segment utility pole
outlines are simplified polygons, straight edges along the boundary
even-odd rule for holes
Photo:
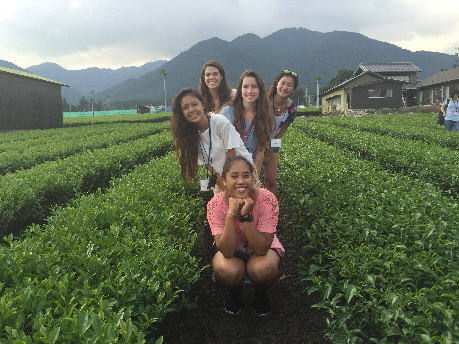
[[[321,79],[319,75],[317,78],[315,78],[317,85],[317,92],[316,105],[318,108],[319,104],[319,82]]]
[[[165,69],[161,70],[160,75],[162,75],[164,78],[164,102],[165,110],[164,109],[165,113],[167,109],[166,103],[167,105],[166,96],[166,78],[167,74]]]
[[[92,95],[91,100],[91,110],[93,114],[94,117],[94,111],[93,107],[94,103],[93,94],[94,96],[94,91],[91,91],[90,94]]]
[[[305,100],[305,106],[309,106],[309,102],[307,102],[308,89],[306,86],[305,91],[305,97],[304,102]]]
[[[109,99],[110,99],[109,95],[107,95],[107,99],[108,105],[107,110],[109,110]]]

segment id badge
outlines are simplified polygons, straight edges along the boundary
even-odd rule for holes
[[[200,180],[200,190],[203,191],[207,191],[208,189],[208,185],[209,181],[207,180]]]
[[[269,146],[274,147],[281,147],[281,139],[271,139],[271,145]]]
[[[200,180],[200,190],[203,191],[213,190],[216,188],[214,187],[209,187],[209,180]]]

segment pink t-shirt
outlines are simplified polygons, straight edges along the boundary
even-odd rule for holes
[[[259,188],[260,191],[252,212],[253,217],[253,221],[256,227],[260,232],[271,233],[275,233],[278,220],[279,210],[277,198],[267,189]],[[213,197],[207,204],[207,218],[211,229],[212,235],[222,234],[223,233],[228,207],[223,198],[224,191]],[[242,223],[235,219],[235,223],[238,233],[237,238],[238,242],[238,246],[243,247],[247,241],[244,229]],[[285,250],[275,234],[271,246],[271,247],[277,251],[281,257],[285,255]],[[248,248],[252,250],[249,241]]]

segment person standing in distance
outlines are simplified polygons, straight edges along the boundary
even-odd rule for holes
[[[454,131],[459,133],[459,89],[453,89],[450,93],[450,98],[444,101],[441,107],[441,111],[443,112],[443,116],[445,117],[444,126],[447,131],[455,130]]]

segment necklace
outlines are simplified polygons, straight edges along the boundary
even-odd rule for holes
[[[282,105],[277,107],[277,112],[279,113],[281,110]],[[287,108],[288,103],[288,99],[287,99],[285,104],[285,108]]]

